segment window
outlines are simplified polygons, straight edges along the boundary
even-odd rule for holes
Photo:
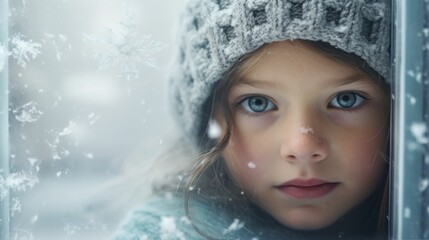
[[[393,15],[396,22],[395,44],[394,53],[396,55],[394,63],[394,124],[392,130],[394,136],[391,148],[393,155],[391,190],[391,231],[393,239],[429,239],[429,192],[427,188],[429,184],[429,135],[428,131],[429,121],[429,74],[428,49],[429,25],[429,6],[427,1],[393,1],[395,5]]]
[[[138,172],[128,168],[123,159],[147,167],[151,165],[144,161],[153,157],[173,140],[175,130],[166,110],[166,99],[160,91],[167,84],[161,80],[169,63],[174,37],[171,33],[183,1],[149,1],[129,0],[126,4],[119,0],[105,1],[64,0],[58,1],[0,0],[0,196],[1,204],[0,239],[107,239],[133,203],[121,197],[136,192],[145,194],[143,189],[137,184],[124,191],[115,185],[124,171],[132,172],[131,176],[138,176]],[[390,234],[393,239],[429,239],[429,1],[392,0],[393,38],[392,53],[393,57],[392,118],[391,165]]]
[[[0,239],[107,239],[115,230],[116,226],[133,207],[127,196],[143,191],[145,187],[137,184],[123,191],[118,187],[124,172],[134,172],[128,166],[130,162],[150,167],[150,159],[169,144],[175,129],[166,106],[166,95],[161,91],[166,84],[164,80],[174,45],[172,31],[183,1],[84,1],[66,0],[56,1],[0,0],[0,7],[0,133],[1,171],[0,180],[0,195],[2,199],[0,222],[1,230]],[[9,66],[6,60],[9,52]]]

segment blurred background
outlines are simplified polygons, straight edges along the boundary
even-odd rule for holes
[[[175,142],[176,130],[167,105],[168,95],[166,78],[175,47],[174,28],[184,1],[147,0],[9,0],[9,39],[11,55],[9,59],[10,143],[10,176],[8,180],[12,191],[10,196],[11,226],[10,239],[108,239],[123,218],[148,191],[145,176],[139,173],[141,169],[148,168],[153,160]]]

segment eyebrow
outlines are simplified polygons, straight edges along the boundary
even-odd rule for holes
[[[353,74],[355,75],[347,76],[347,77],[331,81],[333,82],[333,83],[329,85],[336,86],[342,86],[350,84],[357,82],[370,82],[368,78],[368,77],[364,76],[366,75],[360,74]]]
[[[343,86],[357,82],[370,82],[369,79],[362,74],[355,74],[343,78],[331,80],[326,84],[333,87]],[[260,88],[258,87],[266,88],[264,87],[273,88],[279,88],[279,84],[277,82],[267,81],[263,81],[255,79],[250,79],[244,78],[236,84],[237,86],[242,85],[251,85],[249,86]]]
[[[269,81],[263,81],[255,79],[253,79],[241,78],[243,79],[237,82],[236,86],[243,85],[249,85],[253,87],[260,88],[278,88],[279,86],[279,84],[275,82]]]

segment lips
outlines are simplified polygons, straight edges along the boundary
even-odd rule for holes
[[[319,179],[294,179],[274,187],[276,188],[285,194],[299,199],[309,199],[321,197],[326,195],[333,191],[339,184],[338,182],[331,182]]]

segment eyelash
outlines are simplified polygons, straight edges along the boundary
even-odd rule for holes
[[[257,117],[259,117],[268,112],[279,109],[277,107],[277,106],[270,98],[263,95],[248,95],[241,99],[235,106],[239,108],[240,112],[248,116]],[[351,112],[355,112],[361,109],[361,107],[365,105],[366,101],[368,101],[368,97],[364,96],[364,94],[362,93],[357,92],[353,91],[343,91],[345,92],[340,92],[335,94],[329,101],[328,104],[328,108],[344,111]],[[361,101],[358,105],[353,107],[353,106],[349,108],[343,107],[332,106],[332,100],[333,102],[336,98],[337,100],[337,105],[339,100],[338,97],[342,95],[343,94],[353,94],[353,96],[357,98],[356,101]],[[261,98],[267,101],[270,106],[270,109],[259,112],[250,110],[251,111],[247,110],[245,106],[242,105],[246,103],[250,108],[248,101],[252,99],[253,98]]]
[[[343,91],[345,92],[340,92],[335,94],[330,100],[328,104],[328,107],[331,108],[344,111],[353,112],[357,111],[361,109],[361,107],[365,105],[366,101],[368,101],[368,97],[364,96],[364,94],[358,92],[352,91]],[[338,101],[340,100],[337,98],[343,94],[352,94],[356,99],[354,100],[360,103],[356,106],[346,107],[336,106],[332,106],[332,103],[335,99],[338,105],[339,104]]]
[[[278,109],[276,104],[269,98],[265,96],[261,95],[252,95],[242,98],[236,105],[236,107],[238,107],[240,111],[240,113],[242,113],[248,116],[257,117],[261,116],[266,113]],[[251,110],[245,109],[248,108],[252,108],[249,106],[249,102],[251,99],[255,99],[258,98],[265,100],[267,105],[266,108],[270,108],[259,112],[249,109]],[[246,104],[247,106],[243,105]]]

